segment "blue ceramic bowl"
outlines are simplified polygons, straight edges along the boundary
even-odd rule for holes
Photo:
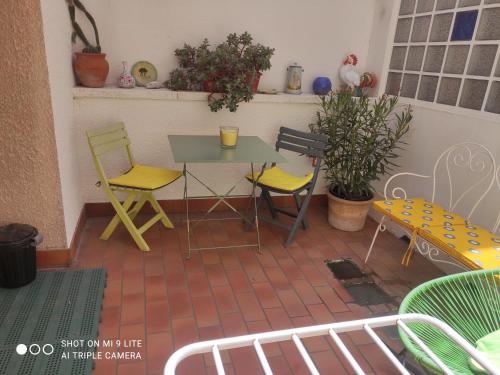
[[[319,95],[324,95],[328,94],[331,90],[332,86],[332,84],[331,80],[327,77],[318,77],[314,80],[313,85],[313,90],[314,94]]]

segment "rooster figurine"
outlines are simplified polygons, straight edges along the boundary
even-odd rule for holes
[[[356,72],[354,68],[357,64],[358,60],[357,56],[353,54],[349,54],[343,62],[343,64],[340,69],[339,75],[341,80],[349,87],[352,89],[360,85],[360,74]]]

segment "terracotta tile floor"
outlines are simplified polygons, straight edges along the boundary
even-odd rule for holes
[[[395,303],[365,307],[355,304],[340,282],[333,277],[323,260],[351,257],[361,266],[376,224],[369,219],[365,230],[353,234],[330,229],[326,220],[326,208],[312,206],[309,211],[310,230],[299,230],[296,242],[287,249],[282,246],[286,235],[285,230],[262,224],[263,255],[258,255],[251,247],[194,253],[190,260],[185,260],[186,236],[182,216],[171,215],[177,229],[167,230],[157,223],[145,236],[152,249],[149,253],[140,252],[123,228],[119,228],[109,241],[101,241],[98,237],[110,218],[93,218],[88,220],[74,267],[106,267],[108,275],[99,334],[101,339],[142,339],[141,360],[97,360],[94,374],[160,374],[167,359],[174,350],[191,342],[213,338],[360,318],[395,310],[398,302],[413,286],[442,274],[422,257],[416,256],[408,269],[398,263],[407,244],[387,233],[382,234],[366,269],[383,288],[395,298]],[[229,240],[245,242],[254,240],[255,232],[244,232],[240,221],[213,221],[205,226],[199,226],[195,232],[195,242],[205,246],[227,244]],[[343,335],[344,340],[364,369],[369,373],[389,374],[394,372],[370,339],[362,333]],[[320,337],[303,340],[319,370],[325,374],[354,373],[328,338]],[[292,343],[264,345],[264,349],[276,374],[309,373]],[[223,355],[226,372],[230,374],[261,374],[253,349],[237,349]],[[206,354],[184,361],[178,369],[181,374],[216,374],[213,360]],[[401,349],[398,341],[387,338],[387,342],[396,350]]]

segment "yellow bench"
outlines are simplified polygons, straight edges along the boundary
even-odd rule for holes
[[[409,235],[410,243],[402,261],[403,265],[408,265],[415,250],[436,262],[448,263],[465,270],[476,269],[491,269],[500,268],[500,237],[497,233],[500,225],[500,214],[489,230],[474,224],[471,218],[480,204],[496,184],[500,190],[500,172],[491,153],[484,146],[473,143],[462,143],[451,147],[441,154],[436,162],[432,177],[410,173],[398,173],[388,180],[384,188],[385,199],[373,202],[373,208],[382,215],[365,260],[366,263],[373,249],[378,233],[386,229],[384,220],[388,219],[395,223]],[[421,198],[407,198],[406,190],[400,187],[391,188],[395,179],[405,176],[429,178],[433,181],[432,199],[428,200]],[[446,208],[436,202],[438,179],[445,170],[445,186],[450,196]],[[454,169],[459,171],[460,181],[471,182],[460,189],[452,182],[458,179],[451,175]],[[466,215],[457,214],[458,207],[462,208],[469,203],[469,209]],[[439,251],[448,255],[451,259],[438,259]],[[499,208],[500,198],[491,202]],[[456,190],[462,190],[462,194],[457,194]]]

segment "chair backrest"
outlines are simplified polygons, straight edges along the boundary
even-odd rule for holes
[[[448,324],[466,340],[473,345],[478,339],[500,329],[500,311],[499,284],[500,270],[496,269],[460,273],[442,277],[423,283],[412,290],[404,299],[399,308],[399,314],[418,313],[434,317]],[[416,335],[427,344],[432,351],[455,373],[466,374],[472,374],[469,365],[470,354],[466,352],[449,337],[428,324],[414,323],[409,326]],[[400,336],[405,346],[418,362],[429,368],[434,370],[433,373],[443,373],[433,361],[404,331],[400,330]]]
[[[448,196],[448,203],[442,202],[449,211],[456,212],[457,206],[462,205],[461,213],[466,215],[466,219],[470,219],[479,205],[494,185],[496,176],[497,168],[495,160],[491,152],[484,146],[480,144],[472,142],[465,142],[453,145],[447,149],[439,156],[434,165],[433,172],[432,201],[436,200],[438,192],[446,189]]]
[[[276,150],[284,149],[311,157],[322,159],[324,155],[324,151],[327,145],[328,138],[326,135],[310,133],[284,127],[280,127],[278,138],[276,144]]]
[[[124,124],[122,121],[108,126],[87,130],[86,133],[89,146],[96,168],[101,183],[107,185],[107,178],[103,167],[100,158],[104,154],[118,150],[126,150],[131,167],[135,166],[135,162],[130,145],[130,141]]]
[[[314,187],[318,177],[325,149],[327,146],[328,137],[325,135],[300,131],[285,127],[280,127],[278,138],[276,144],[276,150],[284,149],[314,158],[316,158],[316,162],[313,177],[310,185]]]

